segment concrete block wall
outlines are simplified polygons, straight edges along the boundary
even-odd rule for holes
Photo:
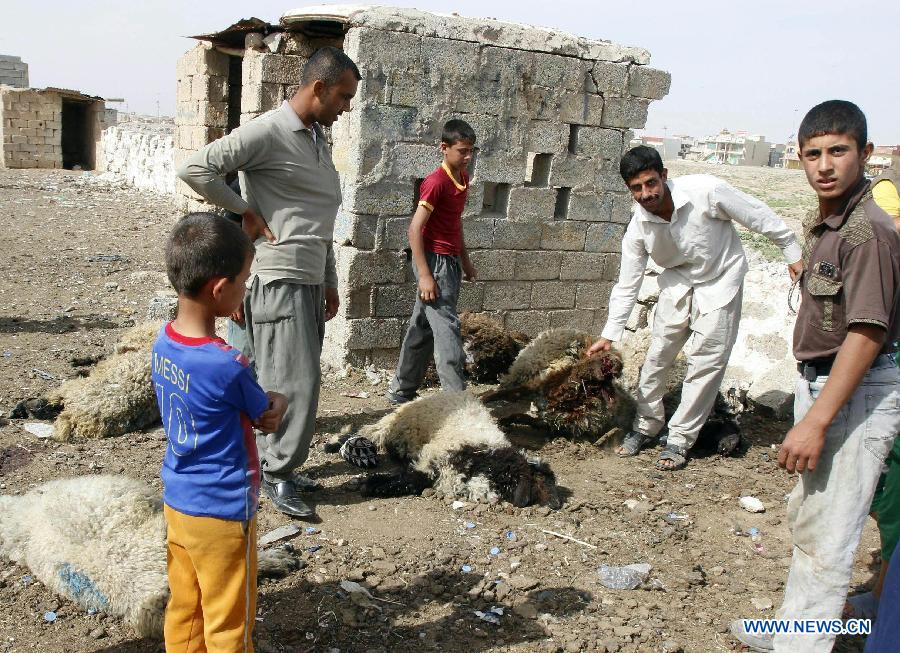
[[[0,85],[5,85],[18,88],[26,88],[29,86],[28,65],[22,61],[20,57],[8,55],[0,55]]]
[[[62,126],[62,103],[60,94],[32,89],[16,89],[4,86],[0,91],[0,125],[2,144],[0,151],[0,165],[9,168],[62,168],[61,130]]]
[[[135,188],[171,195],[175,193],[174,146],[174,123],[169,119],[159,119],[125,114],[121,114],[118,124],[109,127],[103,131],[101,153],[98,163],[98,170],[114,175]]]
[[[491,313],[507,327],[534,335],[547,328],[567,326],[599,332],[606,320],[610,292],[618,273],[620,243],[630,216],[631,201],[618,174],[618,162],[635,129],[644,127],[650,102],[668,93],[669,74],[640,64],[613,47],[590,51],[613,60],[504,47],[487,42],[430,36],[428,30],[391,31],[361,26],[348,30],[343,47],[364,74],[352,112],[343,116],[333,128],[335,162],[342,175],[344,202],[334,234],[342,299],[340,314],[328,325],[324,357],[330,363],[394,365],[415,296],[415,286],[404,249],[418,182],[440,165],[440,128],[450,117],[466,119],[476,130],[479,150],[471,174],[469,198],[463,221],[466,242],[479,277],[475,283],[464,283],[459,309]]]
[[[176,109],[174,139],[174,163],[176,167],[190,155],[225,134],[227,123],[229,57],[206,43],[200,43],[180,58],[176,65]],[[180,180],[175,180],[179,203],[185,211],[208,210],[212,207],[204,202]]]
[[[463,217],[466,242],[478,271],[478,281],[462,286],[459,309],[492,313],[508,327],[534,335],[545,328],[570,326],[598,332],[605,321],[609,295],[618,271],[620,245],[632,204],[617,173],[618,161],[634,130],[645,125],[649,104],[668,93],[670,74],[649,67],[649,53],[642,49],[585,39],[541,28],[385,7],[350,8],[342,40],[309,39],[294,30],[290,13],[281,18],[286,30],[275,51],[243,49],[240,118],[242,124],[290,98],[306,59],[321,45],[339,45],[358,63],[363,77],[351,112],[342,116],[329,133],[342,182],[343,202],[334,233],[342,302],[340,312],[327,326],[323,359],[330,364],[394,366],[416,291],[405,248],[419,181],[440,165],[439,141],[443,122],[455,117],[467,120],[477,130],[479,151],[470,172],[469,200]],[[202,43],[179,60],[176,163],[221,134],[227,118],[220,113],[227,89],[227,56]],[[184,208],[192,210],[204,206],[179,182]]]

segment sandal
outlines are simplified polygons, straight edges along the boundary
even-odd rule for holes
[[[627,434],[619,448],[617,448],[616,453],[619,457],[632,457],[637,455],[643,447],[653,439],[653,437],[634,430]]]
[[[685,467],[687,460],[686,456],[687,450],[675,445],[667,444],[660,454],[656,464],[657,469],[664,471],[674,471],[679,470]],[[671,464],[665,464],[664,461],[671,461]]]

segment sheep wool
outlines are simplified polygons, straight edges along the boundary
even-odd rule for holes
[[[87,610],[92,609],[118,616],[140,636],[161,635],[165,606],[169,596],[166,569],[165,528],[160,499],[153,490],[140,482],[126,477],[99,475],[50,481],[20,496],[0,496],[0,556],[28,567],[37,579],[53,591],[74,601]]]
[[[536,503],[557,508],[560,504],[554,474],[546,464],[538,460],[530,461],[508,441],[482,402],[465,392],[440,392],[403,405],[374,424],[363,428],[361,432],[393,456],[409,461],[411,467],[398,474],[374,474],[367,478],[363,493],[378,496],[400,496],[420,493],[427,487],[434,487],[438,492],[472,501],[508,501],[520,507]]]
[[[169,597],[166,561],[166,529],[161,499],[156,491],[140,481],[126,477],[105,475],[90,475],[47,482],[20,496],[0,496],[0,557],[28,567],[36,578],[54,592],[70,599],[86,610],[95,610],[121,618],[139,637],[162,637],[165,608]],[[258,557],[258,576],[282,576],[298,567],[298,561],[287,549],[261,550]]]
[[[48,403],[63,407],[54,425],[54,438],[65,442],[73,437],[93,438],[112,437],[144,428],[159,421],[160,417],[151,379],[151,349],[161,325],[157,323],[142,323],[125,332],[117,344],[113,355],[99,363],[87,377],[67,381],[46,396]]]

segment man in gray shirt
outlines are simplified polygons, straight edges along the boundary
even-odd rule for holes
[[[301,518],[314,517],[314,511],[299,497],[299,491],[318,487],[315,482],[294,472],[305,462],[314,430],[320,384],[320,357],[324,334],[324,322],[335,316],[339,306],[336,269],[332,243],[334,223],[341,200],[340,183],[322,127],[330,127],[344,111],[348,111],[361,77],[356,64],[338,48],[326,47],[317,51],[304,67],[297,92],[280,107],[240,127],[191,156],[177,172],[179,178],[213,204],[242,216],[242,226],[257,246],[247,293],[242,308],[231,318],[241,329],[231,329],[230,341],[244,352],[255,367],[260,384],[286,395],[290,404],[278,432],[256,436],[262,470],[261,489],[279,511]],[[228,187],[223,177],[238,170],[244,199]]]

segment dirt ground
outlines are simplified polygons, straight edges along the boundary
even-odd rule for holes
[[[357,471],[319,446],[346,424],[373,421],[387,410],[383,381],[375,385],[365,373],[327,374],[320,407],[316,445],[306,470],[326,487],[310,497],[321,517],[314,533],[302,532],[291,541],[305,566],[287,577],[261,584],[256,633],[257,651],[367,652],[372,651],[541,651],[704,652],[741,650],[726,631],[730,620],[741,617],[772,617],[780,601],[790,556],[784,501],[795,480],[776,467],[774,447],[789,425],[752,416],[744,421],[745,447],[736,458],[696,457],[683,472],[665,473],[654,471],[655,449],[629,460],[618,459],[607,447],[586,441],[551,440],[531,430],[510,433],[513,440],[548,460],[569,496],[562,511],[472,504],[454,511],[450,499],[436,496],[366,501],[357,494]],[[160,250],[175,210],[160,197],[85,182],[84,173],[0,170],[0,409],[5,417],[19,400],[37,395],[79,373],[80,365],[108,352],[120,332],[144,316],[150,297],[166,288]],[[113,618],[87,613],[33,581],[26,568],[0,560],[0,652],[161,651],[160,642],[138,639]],[[61,443],[37,438],[23,429],[23,420],[2,419],[0,429],[0,493],[17,494],[48,479],[95,473],[126,474],[160,487],[158,471],[166,441],[159,428],[108,440]],[[649,589],[608,590],[599,583],[598,567],[633,563],[652,564]],[[870,522],[857,556],[853,584],[870,582],[877,534]],[[343,579],[357,580],[372,589],[379,609],[356,608],[337,585]],[[264,501],[259,514],[260,534],[290,521]],[[755,495],[767,506],[763,514],[751,514],[738,507],[738,496]],[[503,606],[498,625],[486,623],[474,613]],[[835,650],[862,651],[862,639],[844,638]],[[742,534],[752,527],[761,531],[761,548]],[[43,618],[49,610],[58,616],[51,624]],[[342,395],[367,392],[365,400]],[[582,540],[582,545],[548,531]],[[796,174],[783,187],[796,186]]]

